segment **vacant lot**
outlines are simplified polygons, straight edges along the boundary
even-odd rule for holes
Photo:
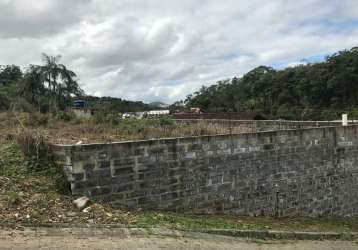
[[[318,219],[296,217],[278,218],[260,217],[260,218],[213,215],[208,216],[187,214],[180,214],[156,211],[134,211],[128,212],[114,209],[108,204],[92,203],[88,212],[82,212],[75,208],[72,203],[73,199],[59,169],[46,159],[46,154],[42,158],[35,149],[35,154],[28,156],[24,155],[24,150],[28,150],[28,144],[22,145],[16,138],[16,134],[24,126],[37,133],[47,132],[46,138],[56,141],[63,137],[69,143],[84,139],[85,137],[97,139],[104,133],[100,133],[78,132],[87,126],[91,127],[96,126],[100,128],[105,125],[86,124],[81,120],[79,124],[46,117],[30,117],[25,114],[1,113],[7,120],[0,120],[2,136],[0,138],[0,222],[8,224],[55,224],[59,223],[76,224],[107,224],[129,226],[156,226],[180,229],[223,228],[236,229],[242,229],[315,231],[358,232],[358,219],[330,218],[316,218]],[[138,122],[134,121],[123,121],[123,125],[110,125],[108,131],[116,130],[123,131],[115,126],[122,126],[127,122]],[[165,123],[169,126],[179,126],[170,124],[170,120],[157,120],[158,124]],[[38,124],[38,129],[34,128],[34,123]],[[133,133],[132,136],[139,136]]]
[[[0,114],[0,138],[12,134],[18,133],[19,130],[30,129],[46,137],[49,142],[63,144],[105,142],[161,138],[191,136],[208,135],[234,133],[252,132],[251,128],[233,128],[224,127],[219,124],[209,124],[205,122],[201,122],[193,124],[188,124],[178,123],[169,116],[165,116],[157,118],[135,119],[136,118],[121,119],[119,115],[114,114],[99,118],[95,116],[89,119],[79,119],[67,114],[55,117],[54,116],[37,113],[26,113],[4,112]]]

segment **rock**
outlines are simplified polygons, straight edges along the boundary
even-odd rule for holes
[[[67,212],[66,215],[68,217],[73,217],[77,216],[77,213],[75,212]]]
[[[88,207],[84,209],[83,208],[82,212],[87,213],[91,210],[91,207]]]
[[[78,209],[82,210],[82,209],[86,208],[89,203],[89,201],[90,201],[88,197],[84,196],[81,197],[73,201],[74,204],[76,205]]]

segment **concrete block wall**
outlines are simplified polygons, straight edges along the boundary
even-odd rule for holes
[[[71,184],[73,195],[85,195],[97,200],[109,202],[122,208],[131,209],[139,208],[178,211],[190,211],[202,213],[223,213],[241,215],[279,215],[298,214],[310,216],[328,215],[333,216],[358,216],[358,126],[347,126],[275,131],[230,135],[223,135],[136,141],[102,144],[74,145],[53,145],[52,149],[57,163],[63,167]]]

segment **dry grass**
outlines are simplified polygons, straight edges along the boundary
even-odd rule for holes
[[[181,124],[177,124],[170,126],[156,126],[152,124],[147,124],[138,129],[129,130],[114,126],[89,124],[88,123],[74,124],[61,123],[46,129],[46,132],[49,136],[50,140],[54,143],[69,144],[81,141],[84,143],[99,142],[108,142],[132,140],[138,140],[158,138],[168,138],[188,136],[210,135],[230,133],[230,130],[224,128],[220,126],[201,123],[189,125]],[[242,129],[232,129],[231,133],[237,133],[248,132]]]
[[[38,114],[20,113],[0,113],[0,139],[5,138],[12,134],[16,134],[19,129],[30,128],[37,133],[45,138],[52,143],[65,144],[73,144],[80,141],[83,143],[106,142],[160,138],[168,138],[190,136],[251,132],[253,129],[231,128],[224,127],[218,124],[210,124],[203,122],[192,124],[177,123],[169,118],[166,117],[162,118],[144,119],[140,120],[134,119],[118,119],[114,124],[110,122],[104,122],[98,123],[93,119],[87,120],[73,119],[69,121],[65,121]]]

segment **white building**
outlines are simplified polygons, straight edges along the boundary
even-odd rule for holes
[[[168,110],[150,110],[152,111],[136,112],[130,112],[122,114],[122,118],[134,118],[141,119],[145,117],[152,117],[164,115],[169,115],[170,113],[170,111]]]

